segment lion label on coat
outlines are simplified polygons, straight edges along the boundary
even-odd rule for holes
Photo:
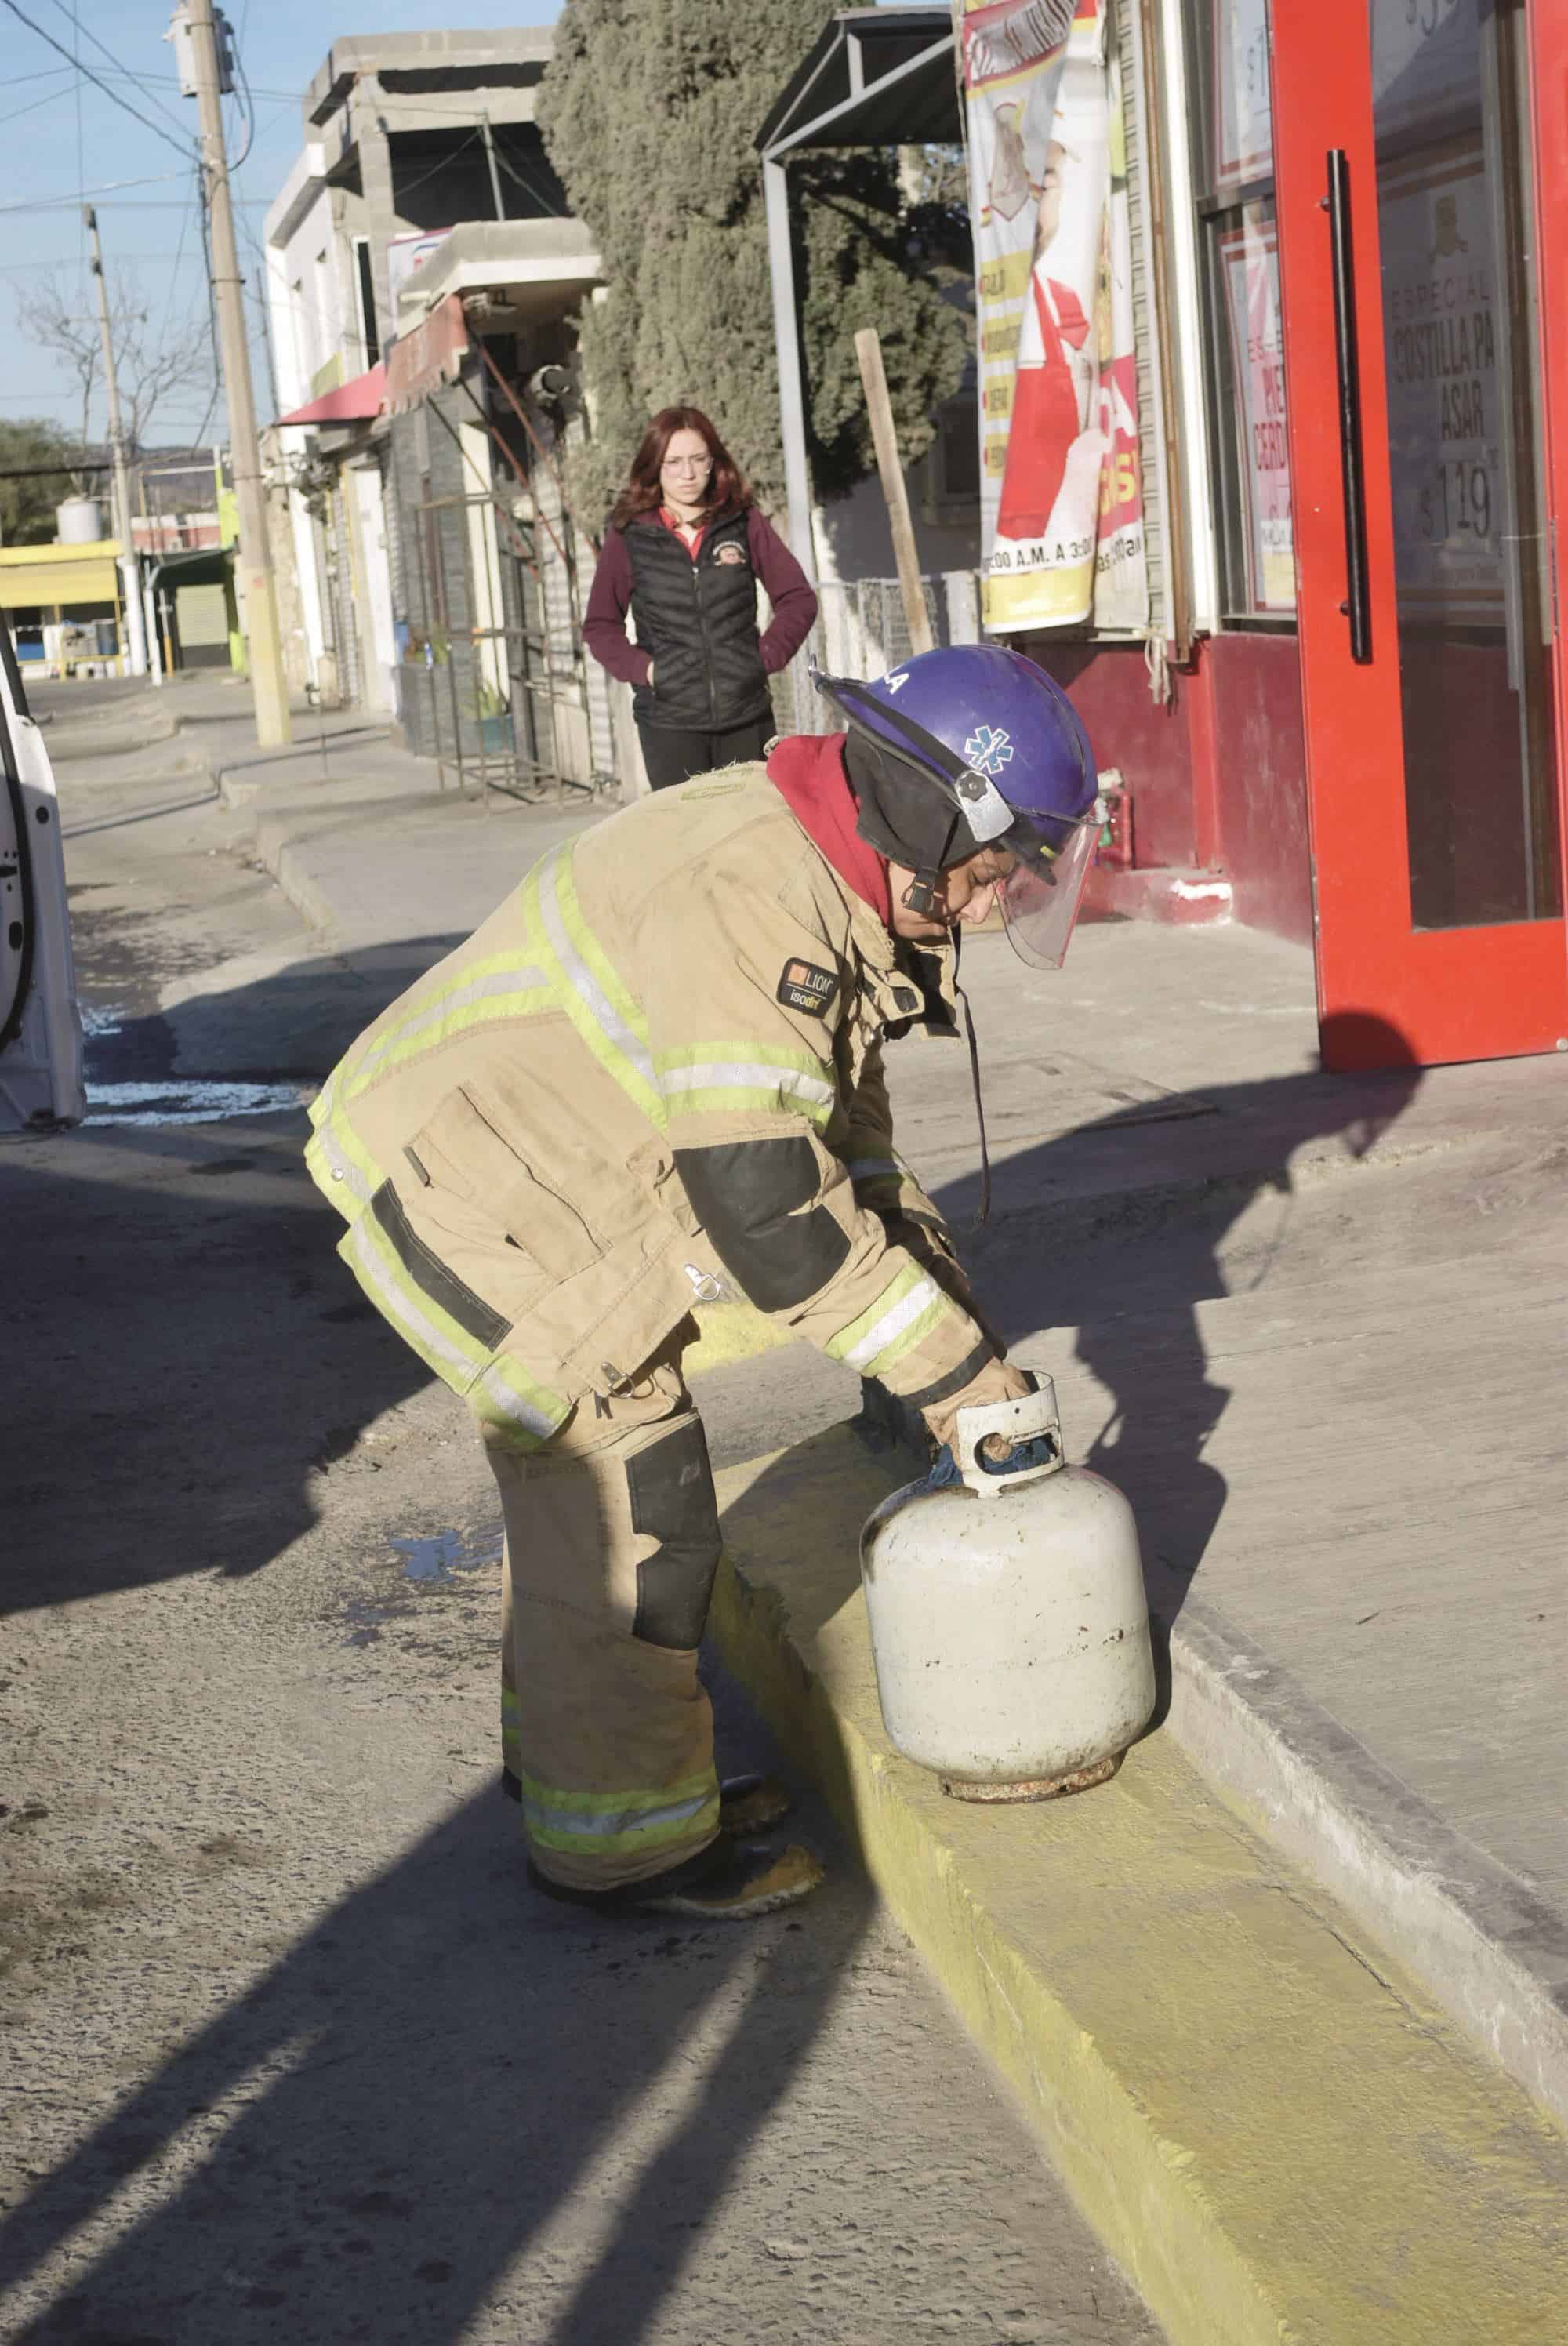
[[[838,989],[839,980],[836,973],[800,959],[791,959],[784,965],[776,995],[779,1002],[804,1015],[820,1018],[825,1015]]]

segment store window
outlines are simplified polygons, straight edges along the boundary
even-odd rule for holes
[[[1234,626],[1293,620],[1296,600],[1274,181],[1268,0],[1188,0],[1189,84],[1195,101],[1194,178],[1198,214],[1222,542],[1221,587],[1225,617]]]

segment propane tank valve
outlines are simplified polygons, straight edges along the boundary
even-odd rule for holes
[[[995,1497],[1058,1469],[1064,1464],[1060,1420],[1053,1379],[1035,1372],[1036,1385],[1033,1392],[997,1402],[970,1405],[957,1411],[953,1438],[953,1460],[962,1481],[979,1496]]]

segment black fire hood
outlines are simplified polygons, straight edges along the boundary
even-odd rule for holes
[[[981,849],[962,815],[929,775],[852,728],[847,733],[843,755],[846,773],[858,805],[857,832],[879,852],[915,873],[942,872],[977,853]]]

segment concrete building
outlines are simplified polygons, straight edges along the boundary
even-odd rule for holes
[[[571,314],[598,278],[597,260],[547,160],[535,118],[535,94],[552,47],[547,30],[432,32],[349,37],[335,44],[305,94],[302,150],[266,218],[268,293],[281,413],[273,436],[278,542],[298,576],[282,593],[290,681],[330,703],[353,702],[399,718],[419,748],[486,772],[512,762],[521,670],[559,665],[542,611],[525,623],[506,574],[537,534],[571,584],[558,480],[545,460],[558,427],[544,409],[523,424],[510,404],[542,366],[571,360]],[[423,364],[433,337],[451,363]],[[549,485],[528,489],[531,471],[550,471]],[[555,750],[529,766],[559,767]],[[578,741],[571,763],[592,770]]]

